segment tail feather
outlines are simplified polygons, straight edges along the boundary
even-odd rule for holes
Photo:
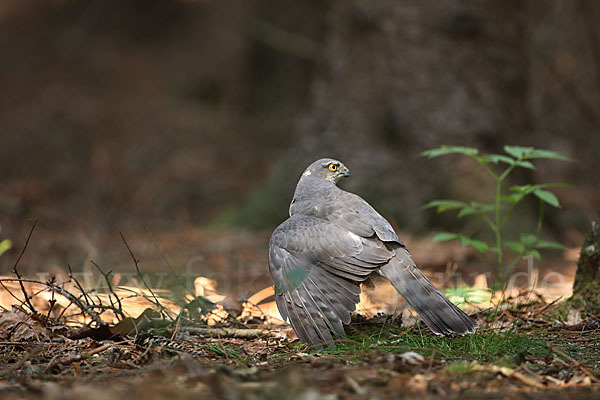
[[[313,343],[316,347],[320,347],[324,344],[331,344],[333,340],[330,330],[334,328],[329,326],[320,313],[312,308],[312,305],[308,306],[298,291],[290,292],[290,305],[289,320],[299,339],[303,342]]]
[[[403,248],[397,248],[395,256],[384,266],[380,268],[380,273],[387,278],[408,303],[419,315],[431,330],[436,334],[445,335],[454,333],[461,334],[473,333],[476,328],[475,323],[462,311],[447,299],[415,265],[407,250]]]

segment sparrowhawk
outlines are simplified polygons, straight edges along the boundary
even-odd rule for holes
[[[276,304],[284,320],[289,321],[300,340],[318,347],[331,344],[334,336],[344,336],[343,324],[350,323],[350,316],[359,300],[360,284],[373,274],[378,273],[387,278],[433,332],[440,335],[473,333],[476,327],[473,321],[443,295],[415,265],[406,247],[398,237],[389,222],[361,197],[337,187],[338,180],[351,174],[342,162],[327,158],[315,161],[303,173],[297,185],[289,211],[290,217],[275,229],[269,242],[269,262],[270,272],[275,285]]]

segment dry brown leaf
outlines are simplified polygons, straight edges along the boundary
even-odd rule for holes
[[[44,340],[49,336],[46,328],[41,325],[40,322],[32,318],[31,315],[17,307],[13,306],[11,310],[0,313],[0,337],[2,340],[19,341],[32,341],[30,340],[40,341]]]

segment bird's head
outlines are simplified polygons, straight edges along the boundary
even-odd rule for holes
[[[303,171],[302,177],[307,177],[309,176],[322,178],[336,184],[341,178],[350,176],[350,171],[343,163],[337,160],[328,158],[324,158],[314,162]]]

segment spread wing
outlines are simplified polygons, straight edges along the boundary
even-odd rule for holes
[[[403,244],[388,221],[382,216],[368,203],[358,195],[340,190],[337,195],[338,197],[325,217],[328,220],[362,237],[370,237],[375,235],[381,240],[387,242],[396,242],[403,246]]]
[[[269,244],[269,257],[270,271],[275,284],[276,300],[281,316],[290,322],[301,341],[309,342],[318,347],[331,342],[335,335],[344,335],[343,323],[350,323],[350,314],[359,300],[360,290],[359,283],[375,270],[394,256],[393,250],[389,250],[378,238],[363,237],[345,228],[326,220],[304,215],[293,215],[274,231]]]
[[[359,196],[341,189],[327,182],[316,181],[313,185],[326,185],[322,189],[315,193],[306,194],[301,191],[297,202],[292,203],[290,210],[291,215],[305,215],[325,219],[359,236],[367,238],[375,235],[384,242],[396,242],[404,246],[388,221],[375,210],[372,206]]]

